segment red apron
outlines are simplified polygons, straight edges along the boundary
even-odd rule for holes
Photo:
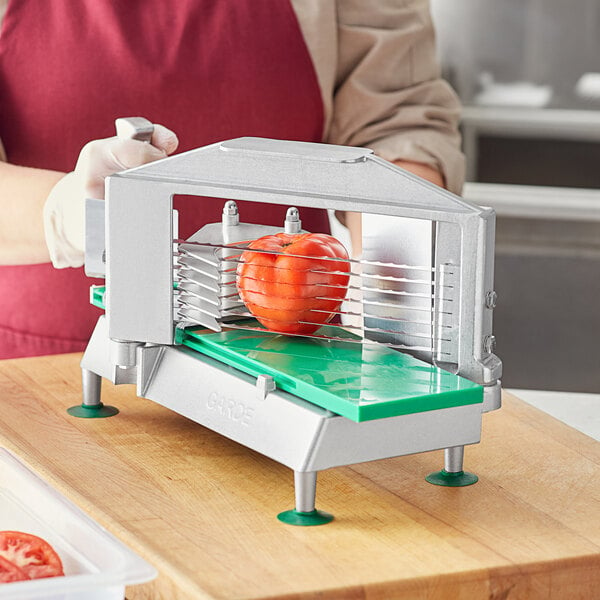
[[[72,171],[81,148],[89,140],[114,135],[113,124],[116,117],[140,115],[175,130],[180,140],[179,152],[241,135],[321,142],[324,113],[315,73],[291,5],[284,0],[179,0],[172,2],[161,0],[80,0],[73,2],[38,0],[10,0],[0,36],[0,135],[11,163],[33,167]],[[82,351],[100,312],[88,303],[88,289],[94,281],[84,276],[83,269],[54,270],[49,264],[0,267],[0,358]],[[205,223],[220,220],[222,203],[182,198],[179,203],[181,237],[187,237]],[[242,220],[282,225],[286,207],[263,205],[254,218],[244,209]],[[327,217],[323,211],[302,209],[304,228],[314,231],[328,231]]]

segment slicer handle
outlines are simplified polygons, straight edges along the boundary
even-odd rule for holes
[[[85,202],[85,257],[84,262],[86,275],[90,277],[97,277],[104,278],[106,273],[105,232],[105,201],[87,198]],[[155,126],[147,119],[140,117],[129,117],[127,118],[116,118],[115,123],[117,137],[121,139],[132,139],[150,143]]]
[[[154,125],[148,120],[142,117],[128,117],[126,118],[117,118],[115,121],[115,125],[117,137],[121,139],[132,139],[150,143],[152,135],[154,131]]]

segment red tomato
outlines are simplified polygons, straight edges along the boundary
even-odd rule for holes
[[[346,250],[338,240],[326,234],[291,234],[279,233],[254,240],[243,253],[237,269],[237,284],[240,296],[248,309],[264,327],[273,331],[292,334],[312,334],[322,325],[330,321],[340,306],[346,294],[350,267]],[[252,252],[254,249],[274,252]]]
[[[20,568],[10,561],[0,556],[0,583],[6,583],[18,581],[28,580],[30,578]]]
[[[34,579],[64,575],[62,563],[59,557],[52,547],[44,540],[36,536],[26,533],[15,531],[0,531],[0,557],[11,563],[24,573],[27,579]]]

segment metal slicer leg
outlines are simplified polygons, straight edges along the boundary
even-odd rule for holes
[[[100,376],[90,370],[82,369],[82,404],[85,406],[96,406],[101,404],[101,385],[102,381]]]
[[[464,446],[456,446],[444,449],[444,467],[441,471],[433,472],[426,476],[426,481],[432,484],[437,485],[451,487],[461,487],[473,484],[478,481],[478,477],[472,473],[464,472],[463,468]]]
[[[73,416],[83,418],[102,418],[112,416],[119,412],[117,408],[104,405],[101,401],[101,384],[102,380],[101,376],[87,369],[82,369],[82,404],[73,406],[67,409],[68,413]]]
[[[446,448],[444,451],[444,461],[445,463],[444,470],[449,473],[457,473],[463,471],[464,446],[455,446],[457,447]]]
[[[295,497],[295,509],[299,512],[309,513],[315,511],[317,472],[302,472],[294,471]]]
[[[316,510],[315,505],[316,494],[317,472],[313,471],[304,472],[298,471],[294,471],[295,497],[295,509],[282,512],[278,515],[278,519],[286,524],[303,526],[318,525],[329,523],[334,517],[330,514],[322,511]]]

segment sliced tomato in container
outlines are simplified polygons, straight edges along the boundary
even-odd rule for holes
[[[0,531],[0,558],[4,559],[2,564],[9,562],[25,575],[25,579],[34,579],[64,575],[62,561],[50,544],[41,538],[31,534],[17,531]]]
[[[0,583],[7,583],[19,581],[28,580],[29,578],[22,570],[13,563],[0,555]]]

